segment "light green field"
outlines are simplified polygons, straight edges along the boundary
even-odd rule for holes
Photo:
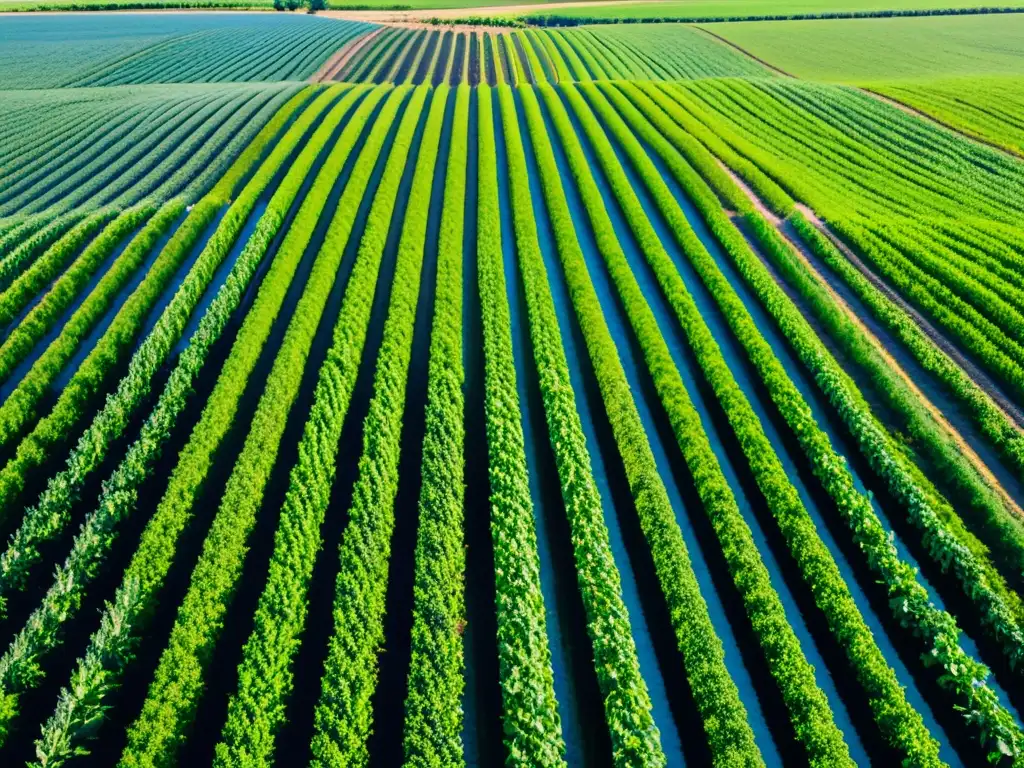
[[[903,18],[772,22],[748,22],[707,26],[710,30],[755,56],[797,77],[830,82],[858,83],[870,81],[921,80],[967,75],[1003,75],[1024,74],[1024,14],[947,17]]]
[[[928,10],[942,8],[976,8],[997,5],[1017,5],[1013,2],[996,3],[979,0],[862,0],[717,0],[665,0],[661,2],[626,2],[603,5],[582,5],[555,9],[531,11],[525,15],[536,15],[542,12],[565,17],[624,18],[708,18],[712,17],[735,18],[775,15],[789,15],[891,10]],[[457,1],[439,0],[449,5],[460,5]]]

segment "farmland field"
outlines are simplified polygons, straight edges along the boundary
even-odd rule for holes
[[[560,27],[385,24],[309,14],[190,13],[0,17],[0,727],[2,765],[237,766],[1024,766],[1024,211],[1023,108],[1015,14],[938,19],[778,21],[775,27],[654,23]],[[933,22],[947,49],[903,29]]]

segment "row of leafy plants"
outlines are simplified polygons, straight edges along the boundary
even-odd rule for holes
[[[104,706],[104,698],[120,684],[120,676],[131,660],[132,647],[154,613],[157,599],[175,556],[178,539],[191,519],[193,504],[217,448],[231,424],[239,400],[277,314],[316,217],[327,190],[307,198],[306,212],[296,215],[300,225],[289,230],[263,282],[274,286],[260,291],[241,328],[202,415],[173,472],[168,489],[146,529],[113,601],[107,608],[73,679],[79,681],[63,690],[54,713],[45,726],[36,750],[58,765],[94,733],[89,723]],[[160,401],[116,473],[105,485],[98,511],[86,524],[105,530],[117,522],[102,510],[135,505],[140,485],[152,470],[160,448],[186,404],[209,351],[233,315],[281,225],[313,163],[341,119],[360,98],[359,88],[348,93],[305,143],[277,191],[170,378]],[[354,113],[337,143],[335,156],[326,160],[324,181],[343,164],[377,99],[371,93]],[[296,120],[279,144],[286,158],[335,94],[327,93]],[[271,176],[282,160],[268,163]]]
[[[945,484],[960,492],[974,515],[974,520],[992,531],[988,538],[997,542],[996,552],[1005,552],[1009,563],[1015,562],[1021,547],[1019,529],[1003,503],[929,415],[923,413],[917,398],[889,369],[888,364],[861,350],[855,355],[859,364],[871,366],[871,375],[883,397],[905,420],[920,448],[934,460],[942,472]],[[1019,439],[1019,431],[960,369],[948,360],[906,315],[895,307],[796,210],[789,217],[799,234],[827,265],[835,269],[904,341],[927,369],[940,372],[943,382],[964,394],[959,395],[986,424],[996,446]],[[992,595],[981,600],[981,615],[1000,620],[1008,611],[1018,624],[1022,614],[1019,596],[1008,589],[1004,579],[991,563],[985,546],[965,528],[960,518],[938,494],[916,466],[893,444],[888,450],[900,463],[903,476],[923,489],[951,537],[950,543],[969,552],[972,572],[983,573],[987,585],[979,592],[973,575],[965,591],[970,595]],[[714,163],[713,157],[677,126],[689,127],[689,122],[672,101],[658,97],[657,88],[647,92],[648,100],[630,83],[616,86],[651,120],[723,200],[746,198],[733,181]],[[755,222],[754,231],[762,236],[768,231],[766,221],[755,213],[748,201],[739,200],[735,208]],[[1015,636],[1016,630],[1001,628],[994,633],[1009,653],[1006,640]],[[943,568],[948,561],[944,547],[929,547]],[[836,335],[841,344],[850,344],[858,333]],[[1000,608],[993,614],[989,609],[992,598]],[[773,244],[769,249],[771,256],[780,252]]]
[[[743,599],[755,631],[790,714],[790,719],[813,765],[851,764],[848,748],[834,721],[829,705],[788,621],[748,527],[742,516],[705,438],[694,440],[705,432],[688,396],[681,407],[665,401],[684,455],[696,479],[709,472],[707,490],[696,485],[721,543],[731,573]],[[651,224],[594,112],[574,86],[561,88],[590,141],[640,247],[678,320],[705,376],[727,414],[772,511],[788,515],[782,520],[800,522],[802,509],[786,477],[756,415],[736,383],[717,344]],[[606,124],[657,199],[661,199],[673,232],[686,225],[675,217],[664,195],[672,193],[656,184],[662,179],[624,123],[609,119],[607,103],[594,102]],[[713,488],[721,495],[717,500],[707,492]],[[677,232],[685,242],[688,228]]]
[[[435,166],[449,92],[447,86],[434,90],[420,141],[397,249],[395,272],[374,377],[373,392],[363,429],[363,448],[340,547],[333,606],[333,631],[329,642],[314,719],[312,746],[313,766],[367,765],[369,759],[367,742],[373,728],[374,710],[372,699],[377,683],[378,659],[384,643],[384,622],[395,509],[406,396]],[[430,86],[419,85],[389,152],[383,183],[374,201],[360,248],[370,259],[384,251],[398,187],[415,140],[417,122]]]
[[[93,199],[114,200],[135,180],[141,177],[175,151],[175,146],[186,142],[187,138],[195,132],[201,131],[208,121],[218,124],[240,103],[250,99],[252,94],[236,94],[220,93],[211,98],[189,100],[183,105],[178,114],[172,116],[164,124],[142,125],[142,136],[129,136],[73,173],[59,176],[57,184],[48,183],[1,208],[4,213],[19,211],[34,212],[58,205],[66,208],[83,205]]]
[[[147,206],[141,207],[139,213],[127,211],[86,247],[82,254],[11,331],[0,347],[0,381],[6,381],[44,336],[52,330],[101,264],[139,224],[138,218],[149,219],[132,237],[91,292],[61,327],[58,337],[82,339],[105,314],[118,292],[155,246],[185,210],[185,201],[176,198],[157,209]]]
[[[276,354],[242,447],[225,487],[173,627],[138,718],[129,729],[123,764],[171,764],[192,720],[203,686],[204,675],[235,592],[247,549],[247,540],[263,500],[264,489],[275,464],[289,413],[297,397],[305,365],[342,257],[333,249],[319,250]],[[279,314],[332,187],[352,148],[352,139],[334,146],[282,241],[232,350],[233,354],[221,370],[215,390],[183,453],[163,501],[187,514],[189,492],[193,500],[209,468],[209,461],[196,464],[196,457],[217,446],[233,419],[248,376],[237,376],[239,367],[262,356],[269,331]],[[286,194],[274,212],[273,229],[278,229],[310,168],[360,94],[355,88],[329,111],[298,158],[304,167],[289,186],[277,190]],[[352,138],[360,132],[361,125],[350,124]]]
[[[150,312],[231,195],[220,186],[193,207],[138,285],[64,388],[49,414],[34,424],[33,428],[18,444],[14,456],[0,472],[0,518],[9,514],[23,492],[27,477],[47,461],[58,446],[66,444],[109,384],[109,374],[123,364]],[[155,325],[174,329],[166,343],[146,348],[146,364],[154,373],[166,358],[183,331],[191,313],[225,257],[229,253],[264,188],[274,178],[272,173],[258,176],[255,183],[249,183],[225,215]],[[69,338],[47,349],[0,408],[0,446],[10,446],[37,417],[37,409],[78,341]]]
[[[36,686],[43,675],[42,658],[60,643],[62,625],[76,612],[85,590],[114,539],[116,524],[133,511],[139,486],[150,470],[192,391],[192,382],[202,366],[210,347],[226,326],[273,235],[273,230],[255,246],[244,251],[204,318],[142,431],[115,472],[103,486],[97,507],[88,514],[64,564],[58,569],[53,584],[0,661],[0,682],[3,686],[3,705],[0,721],[3,737],[17,711],[19,693]],[[100,465],[113,441],[125,432],[128,416],[145,398],[155,373],[151,362],[160,355],[152,353],[137,356],[116,392],[101,409],[69,457],[67,469],[53,477],[36,506],[28,510],[0,561],[0,584],[4,593],[21,586],[31,566],[41,560],[40,545],[63,530],[87,476]],[[249,184],[249,192],[262,191],[330,97],[326,94],[321,105],[312,104],[283,137]],[[236,171],[243,172],[259,160],[264,148],[275,138],[294,110],[306,101],[297,96],[275,121],[266,127],[252,147],[237,160]],[[158,323],[142,348],[173,347],[192,307],[177,307],[180,315],[175,322]],[[53,760],[73,754],[70,735],[65,734],[47,743]],[[241,176],[235,172],[211,195],[219,206]],[[251,205],[244,192],[236,204],[243,209]],[[102,696],[87,701],[100,712]],[[86,727],[92,718],[86,714],[78,728]],[[159,550],[169,560],[173,547]],[[124,622],[119,629],[130,632],[131,622]],[[74,711],[77,716],[89,707],[84,705]],[[235,226],[227,216],[225,230]],[[130,643],[119,649],[127,654]],[[226,234],[223,243],[232,242]]]
[[[715,631],[687,552],[686,545],[649,443],[599,300],[587,269],[538,102],[532,88],[520,91],[565,277],[634,498],[637,514],[651,553],[687,674],[687,680],[703,720],[715,766],[763,764],[736,685],[725,666],[723,646]],[[627,313],[637,316],[646,336],[641,343],[653,371],[673,365],[663,339],[650,324],[653,320],[629,268],[591,171],[563,106],[548,85],[539,87],[547,103],[603,258],[617,275]]]
[[[565,766],[565,748],[555,696],[553,676],[540,575],[540,566],[513,347],[511,315],[502,254],[502,233],[492,89],[484,84],[476,89],[478,120],[478,287],[481,307],[484,351],[484,396],[490,494],[490,517],[494,557],[496,623],[503,726],[508,763],[515,766]]]
[[[966,405],[983,432],[1016,470],[1020,467],[1020,433],[1010,420],[970,378],[935,346],[906,314],[890,302],[800,214],[796,213],[790,219],[806,241],[830,268],[834,269],[885,325],[897,335],[926,370],[931,371]],[[990,546],[997,562],[1004,563],[1003,574],[1010,579],[1019,579],[1022,547],[1020,526],[1005,505],[931,419],[921,417],[915,398],[898,395],[890,385],[881,392],[906,418],[922,448],[940,467],[945,485],[953,490],[972,513],[970,522]],[[1019,619],[1021,615],[1020,599],[1006,587],[1004,576],[992,568],[985,545],[965,529],[960,519],[934,491],[928,481],[921,478],[914,483],[923,483],[958,546],[971,552],[986,575],[989,587],[982,591],[996,590],[1000,601]],[[673,142],[723,199],[736,196],[739,192],[727,177],[708,169],[709,158],[700,159],[701,149],[674,130]],[[689,131],[693,120],[677,108],[678,102],[657,98],[657,88],[646,90],[658,106],[639,101],[631,84],[620,84],[620,89],[654,117],[662,108],[681,126]],[[910,472],[920,475],[917,467],[904,461]],[[937,557],[938,562],[946,563],[946,556]],[[976,589],[970,586],[967,593],[974,594]],[[749,212],[749,205],[737,210]],[[702,143],[717,153],[706,141]]]
[[[462,737],[463,648],[465,555],[463,541],[465,470],[465,414],[463,350],[463,268],[470,85],[462,84],[456,90],[437,249],[435,305],[431,334],[417,542],[415,552],[414,599],[404,726],[404,751],[408,765],[446,765],[459,768],[465,764]]]
[[[959,647],[956,620],[932,606],[912,567],[900,560],[868,498],[858,492],[843,459],[834,451],[826,434],[818,427],[808,406],[761,335],[743,304],[709,255],[687,248],[687,254],[718,303],[804,451],[823,486],[832,497],[868,555],[869,564],[884,579],[897,619],[926,643],[921,659],[928,665],[940,664],[945,668],[939,683],[974,715],[973,724],[980,742],[995,755],[1003,748],[1018,752],[1021,732],[992,689],[983,683],[988,671]],[[735,265],[771,315],[779,322],[784,334],[830,398],[838,398],[842,386],[853,386],[802,316],[729,221],[708,186],[663,136],[617,91],[605,89],[629,123],[662,158],[695,204]],[[833,628],[842,628],[847,653],[870,697],[889,739],[918,760],[927,732],[918,717],[917,735],[906,720],[893,730],[893,687],[904,698],[894,675],[882,675],[884,660],[875,647],[874,671],[866,666],[870,636],[865,627],[855,642],[849,617],[842,623],[831,605],[823,606]],[[811,570],[795,552],[807,578],[820,590],[831,579]],[[862,424],[869,419],[865,403],[856,415]],[[845,409],[856,408],[847,389]],[[777,239],[766,244],[774,249],[785,248]],[[1013,622],[1004,610],[1001,620]],[[617,120],[608,110],[605,120]],[[890,697],[885,706],[874,703]],[[747,218],[764,224],[751,213]],[[766,223],[756,231],[768,232]],[[834,588],[830,600],[837,601]]]
[[[570,380],[570,375],[538,238],[524,147],[511,86],[497,87],[509,167],[510,204],[512,208],[517,257],[526,300],[530,334],[541,395],[572,538],[578,586],[587,617],[587,630],[591,641],[598,684],[604,696],[605,716],[610,732],[614,760],[620,764],[658,766],[666,763],[646,683],[641,675],[628,612],[622,596],[621,578],[611,550],[602,502],[596,486],[582,426]]]
[[[94,235],[109,224],[122,236],[126,234],[155,209],[151,206],[144,205],[122,212],[112,208],[101,209],[88,215],[23,269],[0,293],[0,327],[9,325],[26,306],[62,271],[69,261],[81,253],[93,239]]]

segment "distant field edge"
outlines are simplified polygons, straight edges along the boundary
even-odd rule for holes
[[[1014,6],[1003,6],[919,9],[881,9],[873,10],[778,14],[761,14],[726,16],[720,15],[669,16],[657,17],[591,16],[567,16],[555,14],[528,14],[519,16],[520,21],[537,26],[575,26],[601,24],[672,23],[705,23],[771,21],[794,21],[881,18],[974,15],[1024,13],[1024,5]]]
[[[495,4],[498,0],[484,1],[477,5],[468,4],[463,8],[452,8],[450,0],[440,0],[433,8],[429,3],[405,4],[366,3],[352,4],[327,2],[325,10],[336,12],[412,12],[417,15],[408,19],[437,24],[507,25],[511,18],[521,24],[543,27],[562,27],[603,24],[672,23],[706,24],[724,22],[787,21],[920,17],[1024,13],[1024,5],[909,9],[880,9],[773,14],[742,14],[732,15],[710,14],[652,16],[601,16],[563,15],[556,12],[522,13],[523,6],[504,6]],[[276,11],[272,0],[74,0],[67,2],[0,0],[0,16],[11,14],[56,12],[181,11]],[[444,17],[425,17],[431,9],[448,12]],[[466,17],[451,11],[466,11]]]

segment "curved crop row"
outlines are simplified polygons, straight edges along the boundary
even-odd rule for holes
[[[756,635],[789,712],[790,720],[813,766],[851,765],[848,748],[833,718],[827,699],[816,683],[813,670],[802,651],[748,527],[707,440],[700,418],[685,389],[676,389],[676,405],[666,405],[673,417],[676,435],[692,473],[710,519],[720,541],[731,575],[742,597]],[[639,245],[652,268],[683,327],[707,379],[723,397],[723,405],[745,401],[723,359],[720,350],[654,230],[615,155],[615,150],[591,111],[573,85],[562,88],[591,143]],[[738,437],[762,428],[749,419],[739,422]]]
[[[532,89],[520,91],[564,272],[633,495],[640,522],[649,546],[672,621],[690,687],[701,715],[716,766],[750,766],[763,764],[737,688],[725,665],[723,647],[715,632],[682,535],[643,426],[581,250],[537,99]],[[625,257],[566,112],[546,85],[539,89],[546,97],[601,252],[608,265],[622,269]],[[637,285],[626,280],[623,284],[627,312],[642,313]]]
[[[0,240],[0,268],[0,287],[6,288],[16,279],[18,275],[56,241],[86,217],[87,211],[74,210],[60,213],[50,212],[30,217]]]
[[[116,222],[115,228],[124,233],[124,227],[132,228],[142,217],[154,211],[150,205],[120,213],[112,208],[103,209],[87,215],[15,277],[13,277],[0,294],[0,327],[8,325],[27,304],[54,278],[67,262],[89,244],[95,234],[109,223]]]
[[[693,236],[689,243],[679,238],[685,252],[713,296],[812,465],[814,471],[850,525],[863,548],[870,546],[869,563],[885,580],[897,619],[927,644],[921,658],[927,664],[941,664],[945,670],[938,683],[960,699],[973,716],[972,723],[982,744],[994,753],[1003,745],[1017,753],[1023,736],[990,687],[983,685],[987,670],[959,647],[955,619],[930,605],[928,595],[916,579],[913,568],[899,559],[868,499],[857,492],[842,458],[834,451],[826,434],[817,426],[810,409],[763,337],[740,299],[712,259]],[[821,607],[870,698],[876,719],[890,741],[917,763],[938,761],[937,747],[917,713],[907,704],[902,690],[858,614],[842,578],[820,540],[812,541],[813,525],[803,533],[791,521],[778,521]],[[833,381],[821,386],[832,396],[844,377],[815,334],[724,214],[709,189],[667,141],[620,95],[616,103],[630,123],[664,160],[699,209],[719,241],[769,313],[779,322],[787,339],[820,381],[827,376]],[[611,124],[621,122],[606,103],[597,107]],[[686,221],[680,211],[673,227],[678,238]],[[670,201],[672,193],[665,187],[657,196]],[[857,416],[862,423],[865,418],[864,408]],[[815,545],[821,548],[820,554],[812,555]]]
[[[121,672],[130,660],[132,644],[146,622],[175,555],[177,539],[190,520],[193,499],[208,470],[212,455],[231,423],[245,384],[267,337],[310,233],[310,225],[327,194],[332,173],[336,175],[384,90],[369,94],[352,116],[324,166],[321,192],[312,194],[295,220],[306,225],[290,229],[263,282],[271,288],[261,289],[233,345],[202,416],[173,473],[166,493],[145,531],[113,603],[109,605],[69,688],[65,688],[37,746],[37,753],[47,755],[47,765],[59,765],[91,735],[89,723],[103,708],[103,698],[119,684]],[[130,513],[137,500],[139,488],[152,469],[162,446],[192,393],[192,386],[212,348],[237,308],[316,157],[338,122],[359,98],[362,88],[349,93],[306,143],[286,175],[228,277],[197,328],[141,434],[103,490],[97,509],[89,518],[66,567],[87,568],[101,552],[87,540],[94,530],[108,538],[119,519]],[[310,125],[299,118],[275,149],[287,156]],[[56,582],[54,596],[68,601]]]
[[[223,627],[224,616],[234,596],[247,549],[247,540],[263,500],[263,492],[276,461],[287,420],[299,391],[305,365],[345,249],[332,247],[320,250],[290,320],[254,414],[243,447],[232,470],[180,607],[169,639],[149,687],[141,712],[129,729],[121,764],[126,765],[174,765],[176,752],[192,719],[204,684],[204,674]],[[261,285],[268,296],[280,295],[282,302],[290,280],[267,280]],[[385,129],[405,94],[398,89],[383,112]],[[332,223],[348,226],[353,213],[340,204]],[[317,216],[306,216],[297,231],[311,235]],[[362,152],[379,152],[379,142],[366,145]],[[200,423],[192,434],[207,439]],[[414,100],[405,116],[416,111]],[[335,177],[342,163],[333,168]],[[329,191],[321,184],[321,195]],[[232,373],[224,369],[221,378]],[[329,231],[326,240],[334,239]]]
[[[478,110],[478,287],[481,306],[484,353],[484,395],[490,493],[491,534],[493,540],[499,670],[502,693],[502,718],[509,764],[523,768],[565,766],[565,749],[555,695],[544,603],[540,579],[540,565],[517,386],[510,314],[502,257],[502,235],[491,87],[482,85],[477,88]]]
[[[0,596],[21,585],[28,571],[39,559],[38,545],[58,534],[66,523],[70,509],[88,476],[106,456],[108,447],[124,432],[127,417],[138,407],[149,391],[149,379],[153,376],[152,360],[160,358],[177,340],[158,324],[153,335],[144,342],[126,375],[80,439],[67,460],[67,468],[52,478],[36,506],[28,510],[0,560]],[[363,90],[355,89],[331,111],[290,168],[232,270],[230,285],[218,294],[207,313],[211,319],[200,322],[202,334],[195,349],[176,366],[194,376],[216,337],[220,333],[267,250],[310,167],[330,134]],[[278,285],[286,287],[301,253],[303,236],[308,237],[310,233],[299,230],[284,241],[281,251],[285,257],[275,259],[271,274]],[[108,534],[116,519],[127,515],[132,506],[100,504]],[[301,137],[309,122],[300,120],[297,127],[282,138],[280,146],[285,154]],[[133,455],[131,465],[136,472],[146,466],[141,456]],[[260,173],[274,175],[280,160],[269,163]],[[326,192],[311,196],[308,205],[313,206]],[[172,375],[174,392],[179,390],[177,369]],[[83,588],[81,576],[73,580],[75,590]],[[151,456],[159,443],[145,445]],[[80,563],[70,570],[76,573],[85,573]],[[276,308],[266,321],[267,330],[276,312]],[[267,298],[255,305],[262,310]],[[341,165],[334,162],[330,167],[336,171]],[[238,375],[238,382],[244,382],[247,376]]]
[[[510,86],[501,86],[498,91],[508,154],[510,187],[518,259],[526,298],[530,331],[544,408],[572,537],[579,589],[585,608],[598,682],[604,697],[604,709],[611,736],[614,761],[621,765],[664,765],[666,761],[651,711],[652,706],[645,682],[641,675],[628,613],[622,597],[620,576],[612,554],[602,504],[596,488],[582,426],[571,386],[569,372],[538,238],[528,179],[525,152],[517,121],[513,94]]]
[[[126,281],[143,262],[145,257],[184,211],[185,202],[177,198],[167,203],[154,213],[152,208],[144,207],[134,214],[127,212],[99,235],[10,333],[0,346],[0,381],[5,381],[39,341],[50,331],[105,258],[115,250],[127,234],[137,227],[139,216],[149,219],[118,256],[95,288],[61,328],[60,333],[44,354],[52,356],[58,347],[64,347],[69,356],[84,336],[106,312],[111,302]]]
[[[422,135],[398,245],[394,277],[374,377],[373,394],[364,423],[362,451],[338,556],[340,562],[335,584],[332,633],[325,660],[318,703],[315,710],[311,766],[367,765],[367,741],[373,727],[372,697],[377,683],[378,656],[384,641],[384,620],[390,559],[406,393],[435,166],[449,89],[441,87],[433,94]],[[418,86],[388,156],[388,162],[360,247],[360,257],[372,263],[378,262],[385,246],[398,187],[414,140],[416,125],[430,86]],[[368,308],[373,296],[372,283],[359,286]]]
[[[106,385],[107,374],[119,364],[130,350],[148,314],[196,243],[227,200],[226,189],[217,189],[196,205],[165,247],[143,280],[121,308],[102,337],[65,387],[53,408],[19,444],[14,456],[0,473],[0,519],[9,514],[23,491],[27,475],[44,463],[55,447],[69,439],[71,430],[79,423]],[[168,354],[217,268],[229,252],[261,194],[275,175],[266,162],[262,171],[252,179],[228,210],[154,328],[166,329],[171,332],[157,349],[147,350],[149,357],[143,364],[155,373]],[[58,372],[41,358],[0,408],[0,445],[8,445],[35,416],[35,408]],[[303,113],[301,120],[308,126],[320,111],[312,112],[312,107]],[[338,93],[329,91],[318,104],[321,110]],[[271,156],[279,164],[285,160],[285,153],[276,153]],[[258,154],[247,155],[250,164],[258,158]]]
[[[968,411],[981,431],[1020,477],[1024,477],[1024,435],[1006,413],[994,403],[969,375],[942,351],[936,345],[906,313],[891,301],[861,273],[805,218],[797,213],[792,216],[791,221],[801,238],[824,263],[839,276],[871,312],[873,316],[898,338],[921,366],[939,380],[946,388]]]
[[[463,651],[460,624],[465,618],[464,589],[465,556],[463,547],[464,485],[463,305],[463,252],[470,86],[457,87],[438,241],[435,310],[432,322],[417,542],[415,553],[414,595],[410,661],[404,720],[404,754],[408,766],[442,765],[460,768],[464,765],[462,731]]]
[[[717,183],[721,176],[715,173],[715,158],[719,158],[727,167],[737,174],[750,186],[775,214],[785,216],[793,211],[795,204],[793,198],[754,163],[735,150],[717,134],[709,129],[687,111],[681,103],[671,98],[672,90],[650,83],[617,83],[618,87],[643,111],[646,105],[638,94],[644,95],[673,119],[692,139],[680,144],[679,149],[712,185],[725,202],[738,211],[745,212],[750,205],[744,195],[734,193],[735,187],[724,181]],[[695,141],[706,147],[713,157],[700,152]]]
[[[994,551],[1010,564],[1019,564],[1024,547],[1024,534],[1019,523],[974,468],[969,466],[955,444],[951,443],[929,416],[921,413],[915,399],[893,375],[887,364],[862,350],[852,354],[859,363],[873,366],[872,378],[888,403],[907,420],[907,429],[923,450],[937,465],[945,483],[959,492],[971,514],[972,523],[986,531]],[[963,525],[944,500],[938,498],[925,479],[922,492],[929,496],[929,504],[937,508],[951,539],[942,538],[926,547],[944,570],[952,557],[947,544],[974,551],[980,556],[977,564],[969,568],[971,575],[964,585],[971,600],[977,604],[984,620],[1016,667],[1016,659],[1024,650],[1015,647],[1018,630],[1013,627],[1021,615],[1020,599],[1008,591],[1003,579],[988,562],[988,555],[978,540],[964,529]],[[635,93],[633,101],[679,151],[702,159],[694,165],[714,188],[733,187],[730,197],[741,193],[732,181],[716,169],[712,159],[671,123],[658,107]],[[859,292],[864,293],[868,281],[829,244],[797,213],[793,219],[818,250],[832,249],[822,256],[847,279],[862,281]],[[919,470],[905,458],[901,451],[890,445],[887,451],[900,465],[899,474],[903,479],[891,486],[899,498],[896,488],[909,484],[917,488]],[[991,402],[984,398],[995,413],[988,412],[988,418],[1003,421],[1003,440],[1020,440],[1020,433]],[[756,234],[763,235],[769,232],[765,223],[749,206],[744,210]],[[766,251],[772,258],[780,253],[774,240],[766,245]],[[838,334],[840,344],[849,344],[853,338],[850,334]],[[979,569],[985,572],[984,587],[976,581]],[[630,86],[621,83],[619,88],[628,94]],[[1007,614],[1019,617],[1006,625]],[[917,337],[919,353],[924,342]],[[1019,566],[1010,565],[1015,574]]]
[[[8,725],[17,712],[18,694],[36,685],[42,677],[41,658],[60,642],[60,627],[79,607],[82,596],[115,536],[115,525],[133,510],[137,492],[191,391],[191,380],[198,372],[208,351],[230,317],[274,233],[273,229],[251,248],[247,248],[201,322],[193,343],[182,357],[142,433],[103,490],[96,510],[88,515],[65,563],[58,569],[53,584],[0,661],[0,687],[4,696],[0,712],[0,737],[5,737]],[[79,441],[68,460],[68,468],[51,479],[37,506],[29,510],[0,561],[0,585],[5,593],[22,585],[28,569],[40,560],[39,545],[59,532],[67,523],[69,512],[88,475],[101,464],[111,443],[123,433],[131,413],[147,395],[153,375],[152,360],[159,358],[159,348],[171,348],[179,337],[170,324],[158,323],[143,345],[118,388]],[[292,133],[282,138],[279,148],[256,174],[271,177],[307,128],[300,117]],[[243,169],[253,163],[281,126],[271,125],[238,163]],[[72,734],[57,740],[48,746],[54,761],[58,752],[67,756]],[[282,125],[289,115],[286,111],[279,120]],[[316,115],[316,104],[309,109]]]

